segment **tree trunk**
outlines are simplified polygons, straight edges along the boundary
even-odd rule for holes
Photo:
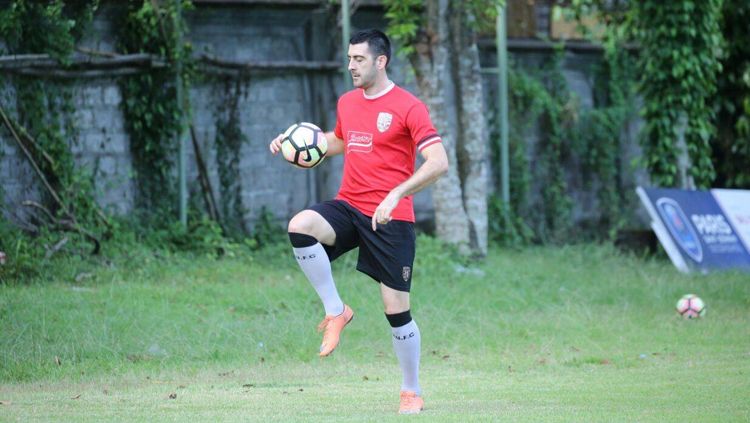
[[[487,218],[487,190],[489,173],[487,159],[488,132],[485,116],[482,81],[480,72],[479,53],[477,46],[474,17],[465,7],[461,8],[458,2],[454,2],[456,10],[450,16],[455,78],[458,85],[459,98],[458,109],[460,141],[457,145],[458,170],[463,192],[463,200],[469,223],[470,246],[473,252],[483,255],[487,254],[488,223]]]
[[[418,35],[415,45],[415,52],[409,56],[415,73],[421,96],[430,110],[432,120],[441,137],[451,165],[447,174],[436,182],[433,192],[433,199],[435,207],[436,232],[439,238],[457,246],[463,252],[467,254],[470,242],[468,217],[463,203],[461,183],[458,168],[456,143],[457,125],[455,101],[450,101],[450,97],[455,96],[455,87],[453,83],[448,22],[449,0],[427,1],[426,10],[426,26]]]

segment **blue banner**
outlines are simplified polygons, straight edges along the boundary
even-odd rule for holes
[[[711,192],[672,189],[646,188],[638,187],[638,194],[652,219],[652,226],[662,245],[677,268],[686,272],[694,271],[707,272],[711,270],[738,268],[750,271],[750,254],[744,245],[736,229],[727,217]]]

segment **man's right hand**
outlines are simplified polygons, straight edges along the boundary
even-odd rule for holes
[[[274,139],[273,139],[269,145],[270,152],[274,155],[275,155],[280,151],[281,147],[281,143],[284,137],[284,134],[280,134]]]

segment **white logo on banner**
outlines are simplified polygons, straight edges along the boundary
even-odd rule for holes
[[[736,232],[749,254],[750,252],[750,190],[718,189],[712,189],[711,192],[716,201],[737,232]]]

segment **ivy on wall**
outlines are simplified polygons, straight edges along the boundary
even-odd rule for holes
[[[597,93],[605,92],[592,109],[583,109],[570,90],[562,73],[563,49],[559,48],[539,70],[513,66],[509,74],[510,150],[511,204],[504,204],[497,194],[489,200],[489,223],[491,240],[508,245],[529,242],[562,242],[580,238],[612,235],[622,224],[623,195],[620,191],[621,165],[619,152],[623,126],[632,112],[632,99],[629,95],[632,83],[627,66],[632,60],[619,45],[612,44],[607,50],[601,68],[597,70]],[[384,1],[389,22],[389,33],[400,45],[400,52],[408,55],[414,50],[413,42],[421,24],[422,1],[396,1]],[[574,206],[569,181],[571,168],[581,169],[583,181],[593,181],[586,189],[595,190],[600,211],[587,232],[575,230],[572,215]],[[487,33],[493,33],[497,7],[504,2],[495,0],[477,0],[460,4],[472,9],[477,30]],[[499,163],[499,135],[491,134],[493,163]],[[496,113],[491,111],[488,115],[491,130],[497,130]],[[495,165],[496,186],[500,185],[499,167]],[[537,138],[535,144],[528,143],[531,137]]]
[[[27,150],[38,171],[36,183],[42,196],[41,203],[33,202],[35,212],[30,222],[25,222],[25,229],[33,233],[37,239],[28,239],[16,228],[5,221],[4,213],[0,213],[0,250],[8,253],[7,263],[0,268],[0,283],[25,280],[40,274],[54,252],[71,240],[71,245],[78,245],[83,239],[94,242],[93,254],[100,251],[98,232],[110,224],[95,202],[92,175],[89,169],[77,167],[70,147],[79,139],[74,114],[75,81],[62,81],[42,76],[4,75],[2,83],[4,112],[3,139],[12,144],[14,139]],[[0,38],[5,45],[0,54],[47,54],[65,66],[69,64],[76,42],[81,38],[89,24],[98,5],[98,1],[65,2],[61,0],[39,1],[15,0],[0,12]],[[60,229],[74,234],[65,236],[51,232]],[[0,204],[5,195],[0,188]],[[45,242],[55,246],[46,247]]]
[[[717,140],[713,149],[713,161],[717,174],[715,185],[721,187],[750,189],[750,33],[748,27],[750,20],[750,3],[744,0],[724,0],[722,11],[721,29],[726,41],[726,53],[722,61],[722,71],[719,76],[716,100],[718,111],[717,126],[718,131]]]
[[[198,72],[191,45],[180,36],[187,33],[187,26],[182,12],[193,10],[191,0],[160,2],[144,0],[131,0],[120,27],[119,49],[126,53],[147,53],[166,59],[166,67],[153,69],[146,73],[124,78],[120,82],[123,98],[122,106],[131,144],[131,151],[139,193],[136,200],[136,210],[140,212],[139,220],[147,226],[167,229],[169,243],[184,249],[212,250],[222,255],[227,247],[225,236],[229,234],[244,235],[244,211],[241,200],[241,182],[239,167],[241,146],[246,139],[240,128],[238,101],[243,92],[244,78],[223,80],[223,84],[215,84],[222,97],[216,112],[216,137],[215,142],[220,186],[222,225],[201,215],[197,201],[191,201],[187,229],[173,224],[177,206],[176,162],[179,146],[175,135],[184,129],[181,113],[190,113],[189,90],[197,80],[215,83],[214,79]],[[182,83],[183,104],[178,104],[177,86],[178,74]],[[201,186],[204,190],[211,187]]]
[[[653,184],[662,186],[729,187],[750,188],[750,52],[750,34],[747,30],[750,5],[741,0],[713,0],[709,1],[683,0],[671,2],[647,1],[621,3],[602,0],[573,0],[565,3],[577,18],[595,13],[605,25],[604,39],[605,57],[601,81],[606,89],[596,91],[608,94],[592,109],[578,111],[578,129],[567,134],[573,142],[573,151],[582,157],[583,172],[594,172],[600,181],[597,195],[603,218],[599,227],[614,229],[623,224],[617,217],[626,200],[618,187],[616,171],[629,164],[619,162],[617,150],[605,141],[617,139],[632,111],[633,96],[637,93],[643,101],[642,115],[646,124],[640,136],[643,153],[641,164],[648,170]],[[539,100],[510,106],[536,112],[547,121],[553,155],[560,157],[555,137],[561,127],[554,123],[559,107],[551,107],[538,85],[532,84]],[[546,188],[545,198],[553,199],[560,186]],[[511,76],[511,91],[524,87],[517,77]],[[527,179],[512,183],[513,189],[527,190]],[[625,44],[635,42],[634,59],[626,53]],[[508,227],[495,232],[507,238]],[[523,124],[515,120],[511,125],[511,137],[514,127]],[[523,205],[514,198],[513,209]],[[511,213],[524,214],[522,207]],[[532,219],[534,234],[540,235]]]
[[[580,239],[611,238],[624,223],[623,206],[627,202],[621,186],[623,165],[620,156],[624,126],[632,115],[634,107],[629,88],[634,82],[628,75],[634,61],[623,49],[614,46],[606,49],[600,64],[591,71],[596,81],[594,104],[590,109],[582,107],[567,85],[562,72],[564,52],[560,49],[548,59],[545,65],[534,70],[517,64],[511,66],[509,74],[509,128],[511,204],[506,207],[496,195],[490,203],[491,237],[498,243],[512,245],[530,242],[557,243]],[[598,212],[582,223],[583,227],[574,225],[572,215],[574,205],[568,180],[576,177],[585,183],[580,189],[595,191]],[[492,133],[493,163],[499,163],[499,134]],[[529,144],[529,138],[536,138],[536,142]],[[495,178],[499,185],[499,173]]]
[[[631,163],[623,162],[622,155],[625,127],[635,116],[635,56],[621,44],[619,40],[610,34],[605,34],[603,45],[603,57],[595,72],[594,107],[583,112],[578,135],[586,140],[578,154],[583,158],[583,171],[596,176],[592,178],[583,177],[587,181],[596,180],[596,192],[601,219],[596,223],[596,229],[603,231],[611,238],[616,237],[616,231],[626,224],[624,211],[632,199],[633,191],[626,191],[623,182],[627,178],[626,174],[632,167]]]
[[[70,143],[77,141],[77,129],[75,124],[73,99],[74,95],[73,84],[45,78],[16,75],[9,78],[15,94],[15,110],[17,117],[14,130],[33,139],[35,146],[30,150],[35,161],[45,177],[62,201],[62,206],[46,198],[45,206],[55,215],[66,210],[76,216],[81,223],[93,224],[97,222],[98,209],[93,198],[93,182],[90,175],[81,169],[76,169]],[[83,34],[91,20],[99,1],[64,2],[60,0],[45,2],[36,2],[24,0],[14,0],[9,7],[0,12],[0,35],[9,54],[48,54],[65,65],[69,63],[76,42]]]
[[[750,34],[747,23],[750,18],[750,4],[744,0],[681,0],[666,2],[655,0],[632,2],[611,2],[607,0],[571,0],[569,4],[578,16],[595,13],[605,25],[609,34],[623,42],[633,41],[638,49],[638,93],[642,96],[644,104],[642,113],[646,123],[643,135],[644,163],[655,185],[671,186],[722,187],[749,188],[750,181],[750,115],[746,106],[750,101]],[[685,168],[688,172],[687,179],[679,172]],[[690,158],[685,166],[680,159]]]
[[[175,160],[178,150],[175,135],[181,128],[181,105],[177,104],[176,89],[176,63],[181,62],[183,90],[187,92],[195,75],[195,67],[191,60],[191,44],[178,42],[179,34],[185,32],[186,26],[175,2],[166,2],[162,7],[151,1],[129,1],[127,11],[119,25],[120,29],[118,47],[124,53],[148,53],[167,59],[167,67],[160,69],[153,69],[146,73],[125,77],[120,80],[120,86],[124,100],[121,104],[125,117],[125,125],[130,138],[130,146],[138,191],[136,207],[144,218],[156,224],[173,219],[176,212],[177,198],[177,185],[175,181]],[[193,5],[187,0],[181,3],[182,10],[189,10]]]
[[[643,114],[645,121],[643,144],[647,166],[654,184],[662,186],[686,186],[691,185],[679,180],[678,158],[681,149],[678,143],[679,132],[684,128],[684,139],[690,160],[689,174],[694,180],[695,186],[705,188],[710,186],[716,175],[711,156],[711,141],[715,134],[715,112],[712,101],[717,89],[717,77],[722,68],[720,60],[723,39],[720,27],[722,0],[685,0],[665,2],[658,0],[645,0],[633,3],[633,30],[640,47],[639,60],[639,91],[644,100]]]
[[[246,136],[241,131],[238,105],[241,98],[247,96],[247,80],[241,76],[233,78],[227,78],[222,81],[216,81],[217,85],[222,86],[216,114],[216,135],[215,139],[216,155],[220,186],[222,217],[230,233],[241,234],[245,232],[243,223],[245,210],[242,204],[241,193],[240,156],[242,144],[248,141]]]
[[[562,54],[560,50],[552,59],[542,76],[547,95],[541,98],[545,100],[540,119],[541,127],[538,151],[539,157],[534,170],[536,183],[541,183],[542,208],[543,214],[538,221],[537,232],[543,242],[561,240],[565,237],[572,222],[571,215],[572,201],[567,194],[568,187],[564,164],[568,162],[571,151],[572,130],[575,122],[575,100],[572,96],[562,73]]]

